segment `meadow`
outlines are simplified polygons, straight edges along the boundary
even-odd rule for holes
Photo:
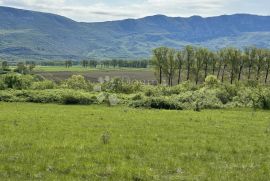
[[[204,110],[200,112],[187,111],[135,109],[121,106],[109,107],[102,105],[94,105],[90,106],[22,103],[2,103],[0,105],[0,180],[137,180],[218,180],[268,180],[270,176],[270,157],[269,153],[270,147],[269,139],[270,133],[270,111],[256,111],[249,109]]]

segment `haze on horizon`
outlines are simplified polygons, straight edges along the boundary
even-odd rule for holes
[[[268,0],[216,0],[133,0],[132,2],[128,2],[125,0],[0,0],[0,5],[4,6],[51,13],[62,15],[77,21],[86,22],[92,22],[116,20],[131,18],[138,18],[158,14],[177,17],[180,16],[185,17],[195,15],[199,15],[204,17],[221,15],[226,14],[244,13],[262,15],[270,15],[270,1]]]

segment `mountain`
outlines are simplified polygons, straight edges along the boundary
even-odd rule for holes
[[[240,48],[247,46],[253,45],[270,48],[270,16],[261,16],[245,14],[226,15],[214,17],[203,18],[199,16],[193,16],[188,18],[176,17],[169,17],[162,15],[151,16],[139,19],[129,19],[118,21],[113,21],[93,23],[87,23],[77,22],[62,16],[51,14],[18,9],[6,7],[0,7],[0,56],[13,59],[34,59],[38,60],[49,59],[79,59],[87,57],[98,58],[136,58],[149,57],[153,48],[160,46],[167,46],[176,48],[180,48],[188,44],[206,46],[212,49],[218,49],[227,46],[236,46]]]

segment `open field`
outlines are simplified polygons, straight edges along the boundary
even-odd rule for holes
[[[259,111],[255,112],[249,109],[219,110],[206,110],[201,112],[187,111],[176,111],[135,109],[120,107],[107,107],[102,105],[94,106],[71,106],[47,104],[9,103],[0,103],[0,180],[82,180],[160,180],[268,180],[270,176],[270,145],[269,141],[270,131],[270,111]]]
[[[91,67],[85,68],[80,65],[78,66],[74,66],[67,68],[64,66],[39,66],[35,67],[35,71],[41,71],[50,72],[61,71],[68,72],[66,71],[75,72],[81,72],[98,71],[113,71],[111,70],[120,71],[125,71],[129,70],[138,71],[148,71],[152,69],[144,68],[111,68],[89,68]]]
[[[97,82],[98,78],[108,76],[112,78],[117,77],[124,78],[132,80],[144,80],[149,81],[156,80],[156,78],[154,75],[154,71],[150,69],[146,69],[140,68],[142,69],[130,68],[123,68],[117,69],[119,68],[113,69],[115,68],[100,69],[84,68],[80,66],[74,66],[70,68],[67,68],[59,66],[40,66],[36,68],[35,69],[35,73],[41,75],[47,79],[56,81],[58,82],[67,79],[73,75],[82,75],[88,80],[93,82]]]

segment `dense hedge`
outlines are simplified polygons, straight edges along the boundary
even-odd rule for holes
[[[87,81],[81,76],[74,76],[67,80],[59,84],[33,76],[16,74],[0,75],[0,101],[11,102],[24,102],[47,103],[72,104],[80,104],[85,105],[105,103],[109,105],[123,104],[135,107],[139,107],[161,109],[173,109],[178,110],[189,109],[193,110],[210,109],[230,108],[237,107],[248,107],[266,109],[270,109],[270,94],[269,87],[257,85],[250,82],[239,84],[224,84],[219,82],[212,76],[207,78],[204,85],[195,85],[189,82],[185,82],[179,85],[171,87],[144,85],[138,82],[125,82],[119,79],[115,79],[99,84],[93,84]]]

